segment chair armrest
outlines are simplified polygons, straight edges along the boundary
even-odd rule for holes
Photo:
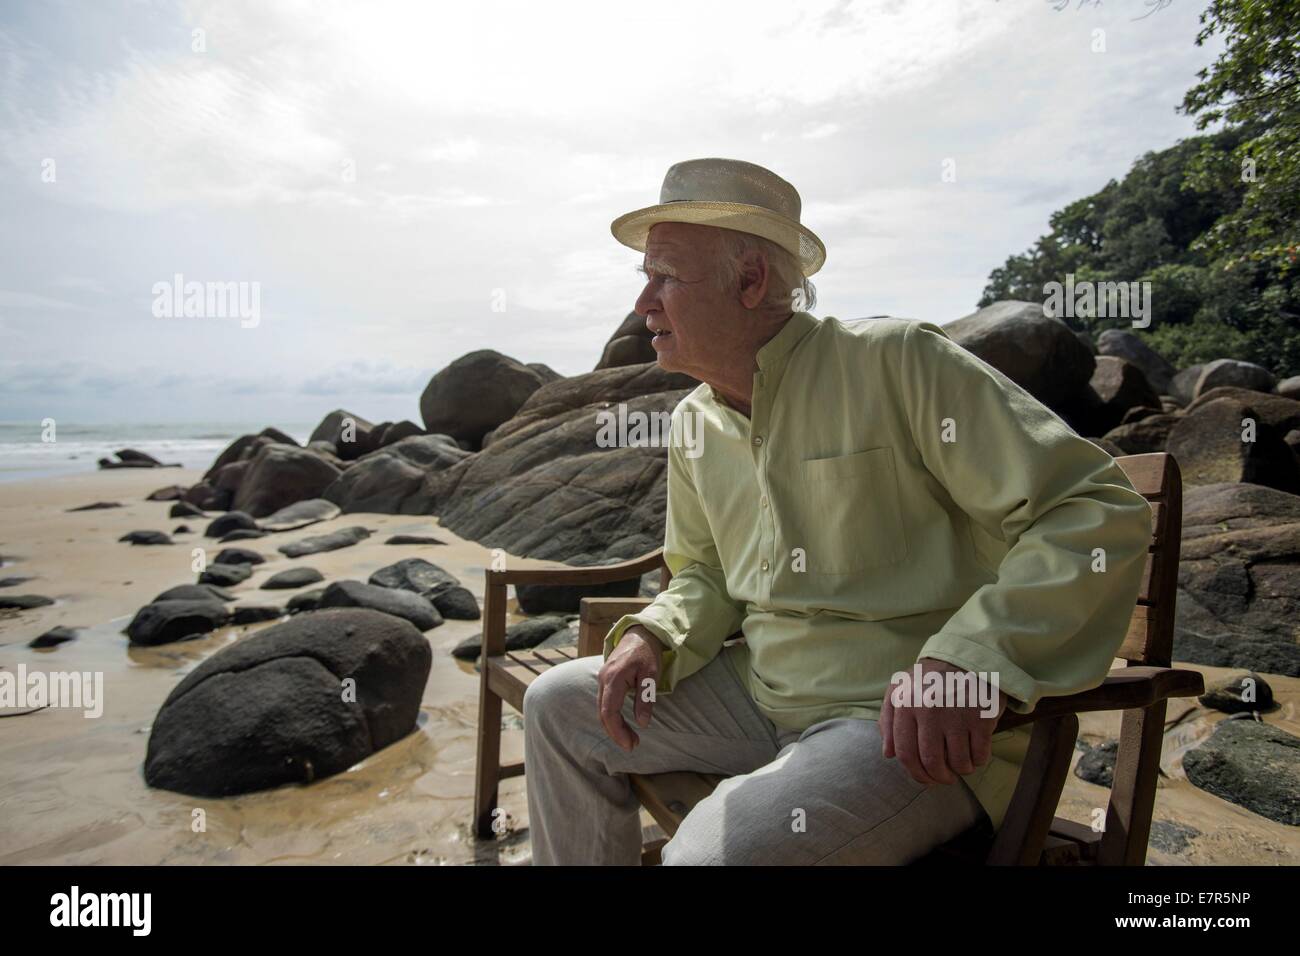
[[[595,585],[629,580],[662,567],[662,547],[643,556],[612,564],[581,567],[558,564],[547,568],[495,570],[490,568],[485,571],[488,585],[526,584],[531,585]]]
[[[1046,718],[1072,713],[1141,709],[1168,698],[1196,696],[1204,693],[1204,679],[1200,673],[1192,670],[1144,666],[1130,666],[1113,670],[1099,687],[1073,695],[1041,698],[1032,713],[1022,714],[1006,710],[995,727],[998,732]]]
[[[583,597],[580,602],[578,657],[603,654],[604,637],[615,622],[625,615],[637,613],[653,602],[653,598],[639,597]]]

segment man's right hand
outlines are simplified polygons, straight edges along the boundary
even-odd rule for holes
[[[639,737],[624,720],[622,713],[623,700],[630,691],[634,694],[634,712],[637,725],[643,728],[649,725],[654,702],[643,699],[642,689],[647,678],[657,684],[661,667],[663,646],[657,637],[640,625],[632,625],[625,630],[620,640],[598,673],[598,689],[597,706],[601,722],[610,738],[624,750],[631,751],[639,742]]]

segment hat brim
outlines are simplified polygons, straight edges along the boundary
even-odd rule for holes
[[[758,235],[768,239],[790,252],[798,261],[805,277],[815,274],[824,264],[826,253],[824,245],[816,235],[798,223],[761,206],[730,202],[684,200],[650,206],[620,216],[611,225],[611,232],[619,242],[635,250],[644,252],[650,227],[661,222],[678,222],[715,226]]]

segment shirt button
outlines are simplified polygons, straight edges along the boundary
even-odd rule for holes
[[[768,507],[768,500],[766,496],[761,498],[761,505],[764,509]]]
[[[753,444],[756,446],[761,446],[763,442],[762,436],[755,436],[753,439]]]
[[[769,568],[769,563],[767,560],[763,560],[761,564],[761,568],[765,573]]]

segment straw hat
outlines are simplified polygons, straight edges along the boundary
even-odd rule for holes
[[[614,220],[610,229],[618,242],[644,253],[649,229],[657,223],[669,221],[716,226],[765,237],[790,252],[800,264],[805,278],[821,269],[826,257],[824,243],[800,222],[801,200],[793,185],[765,168],[745,161],[717,158],[705,158],[676,163],[668,170],[662,185],[659,204],[630,212]]]

